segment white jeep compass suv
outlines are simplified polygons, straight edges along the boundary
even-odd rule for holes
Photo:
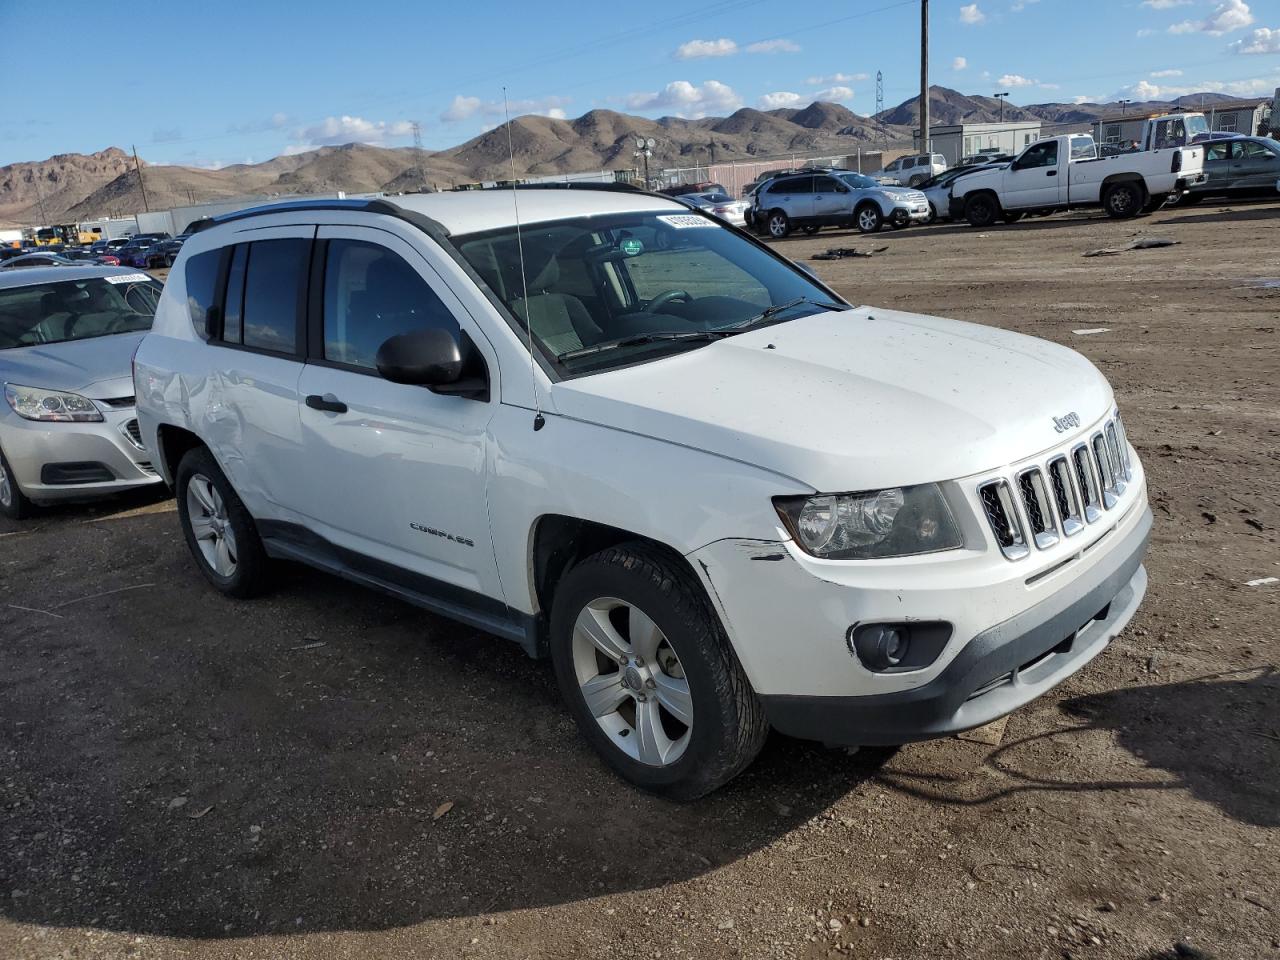
[[[1125,437],[1109,384],[1085,358],[1062,346],[989,327],[849,304],[762,243],[674,200],[632,190],[487,190],[375,200],[291,202],[214,219],[185,243],[135,361],[136,395],[143,439],[176,492],[181,525],[198,568],[218,590],[239,597],[261,590],[272,557],[299,560],[520,643],[531,655],[548,655],[582,735],[627,780],[673,798],[691,798],[716,788],[750,764],[770,729],[834,744],[894,744],[950,734],[994,720],[1050,689],[1096,656],[1132,616],[1146,589],[1141,561],[1152,525],[1142,468]]]

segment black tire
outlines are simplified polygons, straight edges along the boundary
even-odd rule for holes
[[[908,182],[908,186],[914,188],[924,181],[926,178],[919,175],[915,175],[910,177]]]
[[[12,520],[21,520],[30,517],[36,509],[34,505],[22,492],[2,450],[0,450],[0,513]]]
[[[583,736],[617,774],[638,787],[674,800],[691,800],[711,792],[740,773],[755,759],[770,730],[762,707],[733,652],[722,625],[700,585],[676,558],[647,543],[632,542],[605,549],[572,566],[557,586],[551,612],[550,650],[561,692]],[[627,754],[593,716],[580,687],[574,656],[575,623],[588,605],[603,598],[615,598],[646,613],[662,632],[676,655],[688,685],[694,720],[688,731],[689,741],[677,759],[665,765],[649,765]]]
[[[884,224],[884,218],[877,204],[870,202],[859,205],[854,214],[854,224],[860,233],[868,234],[878,232]]]
[[[1137,181],[1124,181],[1110,186],[1104,191],[1102,201],[1105,212],[1112,218],[1123,219],[1134,217],[1141,211],[1145,203],[1145,191]]]
[[[930,200],[929,205],[929,217],[926,223],[931,225],[937,222],[939,218],[938,212],[934,204]]]
[[[974,227],[983,228],[991,226],[1001,214],[999,202],[993,194],[983,192],[968,199],[965,205],[965,217],[969,224]]]
[[[814,225],[807,225],[802,228],[803,232],[807,235],[814,235],[821,229],[821,225]]]
[[[1007,212],[1001,215],[1003,220],[1006,224],[1012,224],[1016,223],[1022,219],[1024,215],[1022,212]]]
[[[255,522],[234,490],[210,452],[205,447],[197,447],[185,454],[180,463],[175,478],[175,492],[181,528],[197,567],[209,582],[223,594],[238,598],[250,598],[263,592],[269,584],[270,561],[262,545]],[[224,527],[230,528],[234,545],[234,570],[228,575],[222,575],[213,567],[202,550],[193,527],[189,504],[188,493],[192,480],[205,477],[216,490],[225,509]]]
[[[764,229],[766,234],[775,239],[782,239],[786,237],[792,232],[793,226],[788,215],[780,209],[772,209],[766,216],[764,222]]]

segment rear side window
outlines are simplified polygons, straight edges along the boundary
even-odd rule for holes
[[[776,194],[805,194],[812,193],[812,176],[807,176],[783,179],[770,187],[769,192]]]
[[[216,290],[223,250],[219,249],[196,255],[186,260],[185,277],[188,310],[196,330],[202,334],[207,330],[208,315],[215,302]]]
[[[324,358],[330,361],[373,369],[378,348],[392,336],[426,328],[442,328],[458,339],[460,332],[457,320],[417,271],[398,255],[384,247],[362,241],[338,239],[329,242],[326,257],[324,292]]]
[[[244,301],[242,314],[243,344],[248,347],[282,353],[295,353],[297,349],[299,321],[305,301],[311,241],[302,237],[256,241],[249,245],[244,284]]]

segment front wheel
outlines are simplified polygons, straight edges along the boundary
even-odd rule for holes
[[[928,224],[935,224],[939,218],[938,211],[931,200],[929,203],[929,216],[926,222]]]
[[[219,591],[232,597],[247,598],[260,594],[267,585],[269,561],[252,518],[209,451],[200,446],[190,451],[182,458],[176,474],[175,491],[180,524],[189,548],[201,573]]]
[[[0,513],[12,520],[21,520],[30,516],[34,512],[34,507],[30,500],[23,494],[9,464],[2,451],[0,451]]]
[[[734,654],[720,622],[699,584],[678,560],[647,544],[629,543],[604,550],[577,563],[558,584],[552,606],[550,643],[553,663],[561,691],[583,736],[615,772],[640,788],[677,800],[692,800],[718,788],[751,764],[769,732],[763,710]]]
[[[971,226],[981,228],[990,227],[1000,214],[999,204],[993,195],[983,193],[970,198],[965,205],[965,216]]]
[[[1134,182],[1124,182],[1114,184],[1107,189],[1102,198],[1105,211],[1110,217],[1120,219],[1136,216],[1141,210],[1143,205],[1143,192],[1140,186]]]
[[[884,218],[876,204],[868,203],[858,209],[855,215],[855,223],[860,232],[866,234],[878,232],[882,227]]]
[[[784,211],[775,209],[768,214],[766,221],[766,228],[769,235],[775,239],[781,239],[787,237],[793,228],[790,219]]]

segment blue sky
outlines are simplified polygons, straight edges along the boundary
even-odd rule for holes
[[[0,102],[0,163],[134,144],[148,161],[218,167],[348,141],[409,146],[415,120],[429,149],[454,145],[500,122],[504,84],[514,114],[532,111],[571,118],[599,106],[648,116],[725,114],[740,106],[804,105],[816,98],[836,100],[863,114],[875,111],[875,71],[883,70],[886,106],[918,93],[918,0],[834,0],[802,6],[769,0],[654,0],[641,6],[544,1],[528,4],[351,2],[310,1],[209,4],[170,0],[153,7],[72,2],[48,4],[0,0],[0,56],[8,93]],[[1280,0],[931,0],[931,80],[971,94],[1010,90],[1012,103],[1168,96],[1205,89],[1261,97],[1280,85]]]

